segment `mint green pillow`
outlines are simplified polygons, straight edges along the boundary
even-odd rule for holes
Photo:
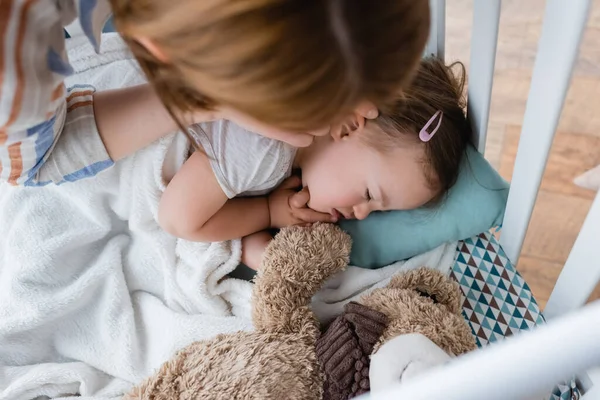
[[[349,233],[353,240],[353,245],[350,260],[351,265],[371,269],[379,268],[400,260],[406,259],[430,250],[446,242],[465,239],[501,225],[503,219],[509,188],[508,184],[494,169],[475,148],[469,146],[463,159],[457,181],[443,200],[434,207],[403,211],[393,211],[373,213],[364,221],[350,220],[341,221],[340,226]]]

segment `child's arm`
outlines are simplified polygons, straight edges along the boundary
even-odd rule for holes
[[[272,235],[267,231],[261,231],[242,238],[242,255],[241,262],[253,270],[258,270],[262,262],[263,254],[267,246],[272,239]]]
[[[159,207],[159,221],[163,229],[175,236],[192,241],[215,241],[226,240],[247,235],[267,228],[271,225],[267,197],[245,198],[229,200],[221,188],[213,172],[206,154],[196,151],[184,164],[168,185],[161,199]]]
[[[96,92],[93,97],[95,118],[98,131],[108,154],[114,162],[121,159],[150,144],[156,140],[168,134],[180,130],[149,83],[136,86],[120,89]],[[182,122],[187,126],[196,123],[211,121],[218,118],[218,112],[213,110],[201,110],[195,112],[187,118],[182,118]]]
[[[307,208],[297,209],[290,206],[289,199],[295,194],[300,182],[298,177],[290,178],[269,196],[228,199],[216,179],[207,156],[196,150],[169,184],[162,197],[159,207],[159,221],[164,230],[176,236],[187,240],[212,242],[240,238],[270,228],[276,228],[308,222],[326,221],[332,222],[330,214],[322,214]]]

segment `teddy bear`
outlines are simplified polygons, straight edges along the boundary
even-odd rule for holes
[[[362,392],[356,388],[368,386],[368,359],[375,356],[385,342],[400,335],[402,340],[416,335],[438,351],[448,356],[458,355],[475,348],[475,342],[470,330],[460,314],[460,295],[457,288],[442,274],[422,269],[394,277],[387,287],[375,290],[361,298],[361,302],[348,304],[345,313],[333,322],[324,334],[310,307],[311,299],[329,277],[343,270],[348,265],[351,242],[349,236],[334,225],[320,223],[307,227],[289,227],[281,230],[266,248],[261,269],[257,273],[252,296],[252,315],[255,331],[218,335],[212,339],[192,343],[168,361],[152,376],[133,389],[124,399],[164,400],[181,399],[280,399],[315,400],[325,398],[349,398]],[[355,355],[344,387],[332,384],[337,369],[332,360],[352,358],[333,341],[321,340],[332,336],[337,325],[350,326],[353,335],[359,325],[364,328],[362,338],[357,339],[363,346]],[[382,385],[397,381],[398,376],[389,377],[389,371],[404,372],[406,366],[398,366],[397,357],[378,357],[379,365],[391,366]]]

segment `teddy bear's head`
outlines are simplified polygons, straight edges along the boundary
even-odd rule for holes
[[[427,268],[421,268],[394,276],[386,287],[375,290],[362,298],[360,303],[387,316],[389,322],[374,349],[375,353],[382,344],[393,338],[404,334],[419,333],[427,337],[449,355],[458,355],[476,348],[475,340],[470,328],[466,323],[461,313],[461,295],[457,284],[439,271]]]

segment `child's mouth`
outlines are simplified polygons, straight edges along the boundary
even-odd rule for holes
[[[344,215],[336,209],[332,209],[331,214],[336,220],[339,220],[344,218]]]
[[[349,213],[346,213],[337,209],[338,208],[333,208],[335,209],[331,210],[331,215],[333,215],[336,219],[340,220],[341,219],[356,219],[356,216],[354,215],[354,211],[350,211]]]
[[[337,220],[344,219],[350,220],[355,218],[354,213],[349,214],[351,215],[346,215],[346,214],[342,212],[337,209],[333,209],[331,213]]]

